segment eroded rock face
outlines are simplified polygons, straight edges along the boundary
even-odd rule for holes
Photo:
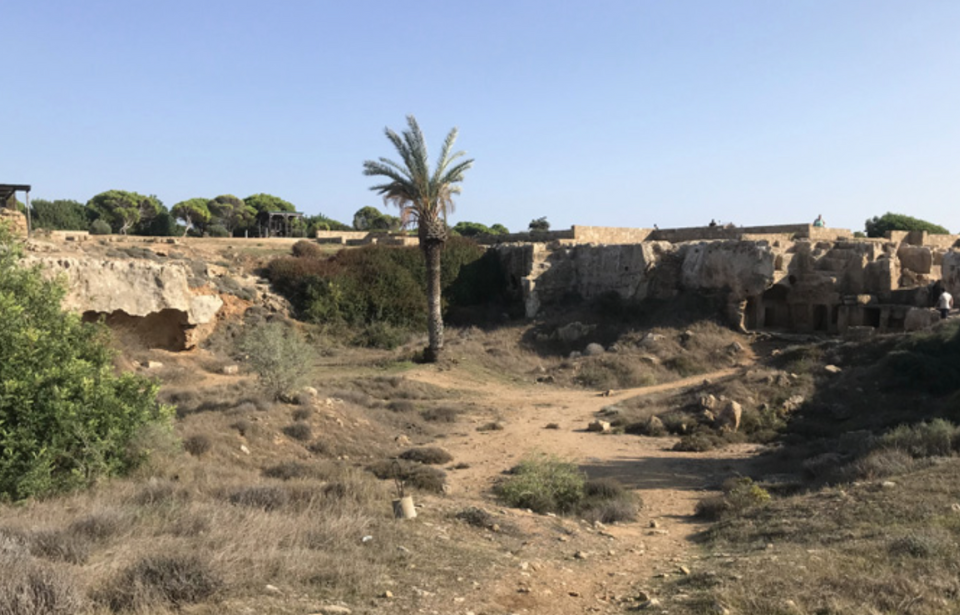
[[[66,309],[82,313],[86,319],[92,320],[104,316],[108,325],[123,332],[135,334],[146,346],[177,350],[192,348],[211,332],[223,301],[213,290],[206,287],[190,288],[191,271],[186,264],[174,261],[161,263],[144,260],[63,256],[59,257],[27,256],[26,264],[37,263],[52,274],[63,276],[68,290],[62,305]]]
[[[930,308],[938,281],[956,296],[960,296],[960,252],[935,245],[916,245],[893,239],[815,240],[779,236],[760,239],[687,241],[679,243],[653,241],[622,245],[501,245],[496,247],[516,298],[524,303],[527,317],[534,318],[544,306],[565,304],[571,298],[590,299],[611,292],[626,300],[668,299],[684,292],[700,293],[725,300],[730,325],[743,329],[780,329],[841,333],[852,327],[871,327],[881,331],[928,326],[926,316],[920,311],[909,314],[910,308]]]
[[[945,253],[942,257],[942,279],[943,287],[955,297],[955,302],[960,301],[957,297],[960,297],[960,252],[952,251]]]

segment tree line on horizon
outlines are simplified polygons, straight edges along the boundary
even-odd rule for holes
[[[77,231],[89,231],[94,234],[126,234],[150,236],[209,236],[213,237],[258,236],[267,212],[293,212],[297,209],[292,203],[274,195],[259,193],[241,199],[228,193],[211,199],[199,197],[180,201],[168,209],[158,197],[125,190],[110,190],[97,194],[85,203],[70,199],[36,199],[29,203],[33,229]],[[365,206],[356,212],[350,225],[321,214],[291,219],[291,236],[312,237],[318,231],[350,231],[397,232],[401,230],[400,218],[382,212],[375,207]],[[451,230],[455,234],[467,236],[508,234],[509,230],[501,224],[486,226],[480,222],[458,222]],[[18,203],[19,208],[26,213],[23,203]]]

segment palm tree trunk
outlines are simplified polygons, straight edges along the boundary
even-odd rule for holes
[[[427,274],[428,324],[429,345],[425,352],[424,359],[428,362],[436,362],[439,358],[443,345],[443,325],[441,307],[441,253],[444,245],[442,241],[432,240],[422,241],[421,246],[424,252]]]

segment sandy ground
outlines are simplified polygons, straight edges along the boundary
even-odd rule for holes
[[[585,431],[595,412],[622,399],[697,385],[706,380],[736,377],[741,369],[731,368],[662,385],[614,392],[608,397],[589,391],[493,382],[456,370],[442,371],[424,366],[406,374],[408,378],[470,393],[469,397],[501,409],[505,424],[502,431],[462,431],[441,442],[457,461],[469,464],[468,468],[449,473],[450,493],[462,505],[472,502],[491,510],[490,489],[503,472],[534,451],[578,461],[590,477],[613,476],[636,491],[645,503],[638,522],[597,527],[576,520],[547,518],[524,511],[492,508],[531,535],[514,555],[516,575],[505,575],[473,599],[470,606],[448,611],[464,613],[556,613],[621,612],[637,604],[642,590],[654,595],[659,584],[682,573],[681,566],[695,570],[700,551],[691,539],[706,526],[693,517],[696,503],[725,478],[738,473],[747,473],[758,446],[740,445],[708,453],[685,453],[671,450],[676,439],[593,433]],[[560,429],[544,429],[549,422],[558,424]]]

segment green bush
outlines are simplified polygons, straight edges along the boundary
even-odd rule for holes
[[[38,268],[20,265],[21,248],[4,229],[0,229],[0,323],[0,411],[0,497],[17,500],[88,485],[105,476],[124,473],[143,462],[148,451],[133,452],[139,436],[150,424],[158,424],[168,431],[173,409],[156,403],[158,385],[131,373],[116,375],[105,326],[82,323],[78,315],[66,313],[59,307],[65,291],[59,282],[46,279]]]
[[[771,497],[769,493],[747,477],[738,477],[724,482],[722,496],[711,496],[700,501],[696,508],[696,515],[707,519],[716,520],[728,515],[739,515],[756,508],[766,505]]]
[[[33,229],[66,230],[82,231],[89,229],[91,212],[86,209],[83,204],[72,200],[57,200],[51,201],[38,199],[31,202]]]
[[[246,355],[251,368],[258,374],[262,387],[276,399],[291,392],[303,382],[311,370],[314,350],[300,335],[296,330],[278,321],[273,321],[255,326],[246,332],[239,344],[239,349]]]
[[[402,343],[405,337],[395,330],[424,329],[426,322],[426,271],[420,248],[371,245],[356,249],[343,250],[328,260],[305,255],[276,258],[267,266],[267,275],[276,290],[290,300],[301,318],[311,322],[346,326],[362,331],[353,341],[363,345],[389,348]],[[483,249],[470,240],[455,236],[446,243],[441,261],[441,285],[445,308],[477,305],[500,298],[503,273],[495,254],[485,254]]]
[[[869,219],[865,222],[865,229],[868,237],[883,237],[889,231],[925,231],[931,234],[949,234],[949,230],[939,225],[924,220],[901,214],[897,214],[888,212],[882,216]]]
[[[897,449],[905,452],[915,458],[920,458],[938,456],[950,456],[960,439],[960,427],[942,419],[935,419],[930,422],[924,422],[913,426],[901,425],[881,437],[879,444],[883,447]]]
[[[207,227],[207,234],[209,237],[220,238],[230,237],[230,233],[228,229],[222,225],[218,224],[214,224]]]
[[[581,502],[584,496],[585,475],[575,464],[550,456],[539,456],[525,460],[513,469],[511,476],[497,485],[495,489],[498,498],[505,504],[512,507],[527,508],[539,513],[565,513],[574,511]]]
[[[306,240],[302,240],[297,242],[292,246],[291,251],[293,256],[299,258],[299,257],[322,258],[324,255],[324,249],[314,241]]]
[[[90,235],[108,235],[112,233],[112,229],[110,225],[105,221],[101,219],[97,219],[90,224],[89,231]]]

